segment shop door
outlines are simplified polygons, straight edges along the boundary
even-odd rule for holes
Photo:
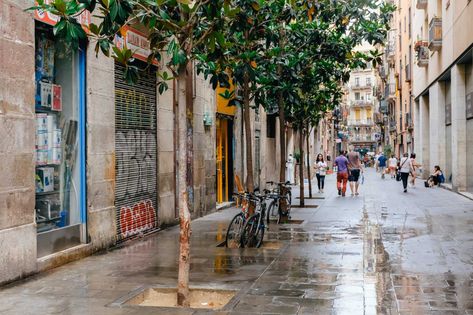
[[[157,216],[157,184],[156,180],[157,160],[156,103],[156,74],[155,70],[140,71],[140,76],[137,83],[130,85],[123,79],[124,67],[116,62],[115,69],[115,119],[116,129],[115,133],[116,165],[116,181],[115,198],[117,229],[117,238],[118,242],[158,229]]]
[[[216,155],[217,183],[217,203],[221,203],[228,200],[227,170],[227,151],[228,147],[227,138],[227,120],[218,118],[216,125],[217,128],[216,133]]]

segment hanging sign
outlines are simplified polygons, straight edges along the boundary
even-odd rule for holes
[[[128,26],[123,26],[120,31],[121,36],[117,34],[115,37],[115,44],[118,48],[122,49],[125,47],[129,49],[133,52],[133,57],[142,61],[147,62],[148,57],[151,53],[150,44],[148,39],[146,35]],[[157,59],[153,61],[153,65],[158,65]]]
[[[53,26],[59,21],[60,17],[49,12],[46,12],[42,10],[39,9],[34,11],[34,18],[37,20]],[[87,29],[91,22],[91,15],[89,11],[84,10],[83,13],[76,17],[77,22],[82,25],[85,30],[88,31],[88,29]],[[46,4],[50,4],[53,0],[45,0],[44,3]],[[37,5],[37,2],[34,3]]]

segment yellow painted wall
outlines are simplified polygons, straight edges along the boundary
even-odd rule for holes
[[[228,106],[228,104],[229,100],[222,97],[220,94],[224,94],[226,89],[228,88],[217,87],[216,91],[217,107],[217,112],[222,114],[234,116],[236,111],[236,106]],[[229,92],[236,90],[234,86],[231,82],[230,85]]]

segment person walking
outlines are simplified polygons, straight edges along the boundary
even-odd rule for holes
[[[409,175],[413,172],[413,169],[411,160],[409,157],[408,153],[404,153],[404,154],[399,163],[399,170],[404,190],[404,193],[407,193],[407,187]]]
[[[327,169],[327,165],[325,161],[324,160],[323,155],[319,153],[317,156],[315,164],[316,170],[317,183],[318,187],[319,193],[323,193],[324,191],[324,183]]]
[[[414,153],[413,152],[410,156],[411,162],[413,169],[413,171],[411,175],[412,178],[410,182],[412,187],[415,188],[415,183],[417,175],[417,171],[421,166],[421,165],[417,163],[416,158],[416,154]]]
[[[345,198],[346,189],[348,178],[348,160],[346,157],[346,151],[342,151],[340,155],[335,159],[334,163],[337,167],[337,184],[338,194]]]
[[[392,155],[390,159],[388,161],[389,169],[391,176],[392,180],[393,179],[395,178],[398,162],[397,158],[393,155]]]
[[[363,171],[363,170],[360,158],[360,154],[352,149],[351,147],[350,153],[349,151],[347,158],[349,162],[348,166],[349,174],[348,180],[349,182],[351,192],[351,196],[359,195],[358,188],[359,190],[359,181],[360,175]]]
[[[377,160],[377,164],[380,172],[381,172],[381,178],[383,179],[385,178],[385,174],[387,162],[387,158],[385,157],[383,153],[380,153],[380,154]]]

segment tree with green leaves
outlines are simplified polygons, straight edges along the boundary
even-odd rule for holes
[[[133,53],[130,49],[117,47],[114,41],[115,36],[121,36],[120,31],[123,26],[139,25],[146,30],[150,45],[151,53],[148,58],[149,65],[156,60],[161,63],[165,63],[164,52],[168,57],[165,70],[159,72],[160,79],[158,89],[161,94],[167,89],[167,81],[175,78],[177,82],[179,110],[179,168],[178,172],[179,192],[180,245],[177,304],[189,307],[190,238],[191,234],[189,206],[192,206],[193,200],[189,200],[189,193],[192,194],[193,184],[192,162],[193,158],[193,110],[192,81],[193,61],[205,55],[208,62],[212,62],[214,51],[225,49],[225,41],[222,32],[225,14],[231,13],[232,9],[226,1],[216,0],[191,1],[187,0],[107,0],[54,0],[47,4],[42,0],[37,0],[38,5],[31,9],[41,9],[59,16],[60,20],[54,27],[54,34],[67,40],[77,47],[80,40],[84,40],[88,36],[96,43],[95,50],[113,58],[125,66],[125,75],[128,82],[137,81],[138,69],[134,64]],[[95,13],[99,16],[99,24],[90,24],[88,35],[75,18],[85,10]],[[216,69],[211,80],[215,82],[225,76]]]
[[[340,1],[288,1],[287,5],[291,6],[291,21],[286,26],[284,32],[284,40],[279,40],[285,45],[279,47],[280,51],[277,56],[279,60],[277,71],[267,71],[267,97],[268,103],[275,103],[279,105],[281,131],[285,125],[284,120],[286,116],[296,128],[298,122],[303,130],[304,123],[297,119],[307,119],[308,115],[320,116],[321,111],[333,108],[336,104],[331,93],[339,94],[341,85],[349,79],[351,69],[365,65],[367,61],[375,63],[380,61],[380,53],[375,49],[368,55],[353,51],[355,47],[365,41],[375,44],[381,44],[387,33],[390,18],[394,8],[391,4],[383,4],[379,1],[372,1],[356,0],[349,3]],[[328,94],[322,92],[317,87],[332,85]],[[303,104],[303,100],[310,100],[314,97],[320,98],[311,104]],[[281,149],[281,165],[286,161],[285,152]],[[281,142],[284,143],[284,133],[281,132]],[[283,178],[283,170],[281,166],[280,177]],[[301,187],[301,197],[303,203],[303,191]],[[274,41],[273,45],[277,46],[278,41]],[[323,106],[328,102],[327,109]],[[316,106],[315,110],[309,109]],[[292,117],[296,113],[301,114]],[[320,102],[321,98],[326,101]]]

